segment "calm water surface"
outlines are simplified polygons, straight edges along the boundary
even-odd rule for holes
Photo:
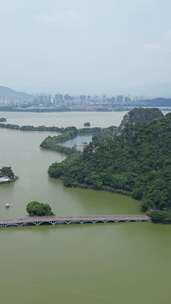
[[[47,227],[10,229],[0,230],[0,294],[2,303],[24,304],[67,303],[96,303],[165,304],[171,304],[170,278],[171,262],[171,226],[129,223],[125,224]],[[139,208],[137,202],[127,197],[110,193],[89,190],[64,188],[60,181],[49,179],[47,175],[47,169],[50,163],[63,160],[64,156],[53,152],[40,150],[39,144],[49,133],[11,131],[13,130],[0,130],[0,167],[4,165],[11,165],[20,178],[15,184],[0,185],[0,218],[7,218],[25,215],[25,207],[27,202],[34,199],[50,203],[56,215],[71,215],[125,213],[139,213]],[[10,209],[6,210],[4,205],[8,202],[12,204]],[[47,125],[52,125],[53,119],[48,118]],[[79,127],[79,119],[74,122],[73,118],[69,118]],[[12,122],[20,123],[21,117]],[[100,118],[98,114],[92,125]],[[8,113],[15,116],[19,113]],[[32,124],[30,119],[27,124]],[[37,114],[42,120],[41,114]],[[63,125],[67,123],[64,119]]]
[[[81,135],[82,136],[78,135],[76,138],[72,139],[69,140],[63,143],[60,144],[65,147],[70,147],[70,148],[74,147],[79,151],[83,151],[86,145],[90,143],[92,140],[92,136],[90,135],[83,135],[85,136]]]
[[[0,117],[4,117],[8,119],[8,123],[14,124],[25,125],[32,125],[37,126],[41,125],[50,126],[66,127],[71,126],[75,126],[79,128],[83,127],[85,122],[90,122],[92,127],[108,127],[113,125],[118,127],[123,117],[128,111],[118,111],[116,112],[63,112],[41,113],[18,112],[0,112]],[[168,111],[163,111],[164,115],[170,112]]]
[[[113,125],[119,125],[123,117],[127,112],[121,112],[64,112],[42,113],[30,113],[24,112],[26,113],[18,112],[0,112],[0,117],[4,117],[8,119],[8,123],[23,125],[36,125],[34,126],[43,125],[50,126],[54,125],[60,127],[76,126],[80,128],[83,127],[85,122],[90,122],[92,127],[107,127]]]
[[[7,218],[15,216],[20,216],[25,215],[25,204],[31,200],[36,200],[50,203],[54,211],[58,215],[72,215],[118,213],[137,213],[139,210],[137,202],[125,196],[104,192],[99,192],[91,190],[64,188],[61,181],[50,179],[47,174],[48,167],[52,162],[64,160],[64,156],[57,153],[44,150],[41,150],[39,146],[42,140],[50,133],[32,132],[25,132],[10,130],[0,129],[0,140],[1,144],[0,159],[0,167],[4,165],[11,165],[19,178],[15,183],[0,185],[0,211],[1,217]],[[5,203],[11,203],[11,209],[5,209]]]

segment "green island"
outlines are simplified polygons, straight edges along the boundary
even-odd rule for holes
[[[91,143],[87,145],[82,153],[76,151],[72,148],[72,153],[67,152],[68,157],[61,163],[53,163],[49,168],[48,172],[51,178],[62,178],[65,186],[70,187],[81,187],[118,192],[130,195],[134,198],[141,201],[141,210],[148,213],[154,222],[171,223],[171,127],[171,113],[164,116],[160,110],[156,109],[140,109],[132,109],[124,118],[120,125],[117,129],[112,127],[104,129],[94,135]],[[48,137],[41,145],[42,147],[58,151],[60,144],[64,138],[56,137],[52,138]],[[70,136],[64,134],[65,140]]]
[[[17,180],[18,178],[14,173],[11,167],[2,167],[0,170],[0,184],[5,183],[13,182]]]
[[[55,214],[52,211],[52,210],[49,204],[45,203],[41,203],[36,201],[32,201],[28,203],[26,207],[26,210],[30,217],[31,216],[52,216]]]

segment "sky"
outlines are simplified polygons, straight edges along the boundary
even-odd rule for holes
[[[145,94],[144,88],[149,89],[153,87],[154,92],[160,87],[169,87],[171,96],[171,20],[171,0],[67,0],[0,0],[0,84],[24,91],[38,93],[44,93],[57,92],[73,94],[116,94],[121,92]]]

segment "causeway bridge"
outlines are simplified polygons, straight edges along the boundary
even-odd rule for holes
[[[146,215],[96,215],[94,216],[70,216],[58,217],[54,216],[42,217],[29,217],[12,219],[8,219],[0,220],[0,228],[13,227],[31,226],[50,225],[55,225],[64,224],[68,225],[71,224],[91,224],[104,223],[102,224],[110,223],[114,223],[135,222],[149,222],[151,218]]]

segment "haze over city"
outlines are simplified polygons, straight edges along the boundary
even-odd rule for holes
[[[134,94],[152,96],[171,96],[171,86],[169,82],[171,75],[171,21],[170,16],[171,4],[169,0],[132,0],[128,2],[123,0],[89,1],[72,0],[26,1],[19,0],[11,1],[1,1],[0,20],[1,51],[0,62],[0,84],[31,93],[54,93],[58,92],[74,94]]]

